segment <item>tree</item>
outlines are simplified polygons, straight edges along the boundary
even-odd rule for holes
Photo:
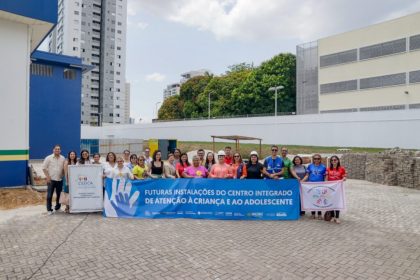
[[[158,112],[158,119],[168,120],[169,119],[179,119],[183,118],[183,102],[184,101],[180,100],[180,96],[172,96],[165,99],[165,100],[160,108]]]

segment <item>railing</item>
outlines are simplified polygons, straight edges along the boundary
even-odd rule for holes
[[[172,119],[164,119],[166,120],[154,119],[152,121],[153,123],[162,122],[168,122],[183,121],[204,120],[226,119],[237,118],[241,118],[262,117],[271,117],[276,115],[273,113],[266,113],[264,114],[249,114],[241,115],[223,116],[209,117],[211,118],[206,117],[194,118]],[[283,116],[296,115],[296,112],[279,112],[278,111],[277,116]]]

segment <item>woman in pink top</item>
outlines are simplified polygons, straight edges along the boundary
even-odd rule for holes
[[[180,157],[180,163],[179,161],[176,165],[176,174],[177,178],[183,178],[183,173],[185,168],[186,168],[191,165],[190,164],[188,160],[188,157],[186,153],[182,153]]]
[[[200,160],[198,156],[194,156],[193,159],[193,165],[190,166],[185,169],[184,168],[183,177],[186,178],[206,178],[208,173],[207,169],[204,166],[200,165]]]
[[[233,178],[233,172],[231,166],[226,164],[225,161],[225,152],[221,150],[218,154],[218,163],[213,165],[209,174],[209,178],[222,178],[224,179]]]

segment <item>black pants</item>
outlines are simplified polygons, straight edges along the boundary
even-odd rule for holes
[[[59,202],[60,195],[62,191],[63,182],[61,181],[56,181],[50,180],[52,181],[48,184],[47,195],[47,211],[52,211],[52,200],[54,191],[55,189],[56,195],[56,201],[55,210],[57,210],[61,208],[61,204]]]
[[[338,210],[329,211],[331,212],[331,217],[333,217],[334,219],[334,217],[338,219],[339,217],[340,211]]]
[[[322,214],[322,212],[320,211],[318,211],[318,216],[321,216]],[[315,215],[315,211],[311,211],[311,215],[315,216],[313,215]]]

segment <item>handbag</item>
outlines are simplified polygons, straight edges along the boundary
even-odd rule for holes
[[[332,214],[331,212],[333,211],[326,211],[324,215],[324,220],[329,222],[329,220],[330,222],[332,218]]]
[[[69,194],[65,192],[61,192],[59,200],[59,203],[65,205],[69,205]]]

